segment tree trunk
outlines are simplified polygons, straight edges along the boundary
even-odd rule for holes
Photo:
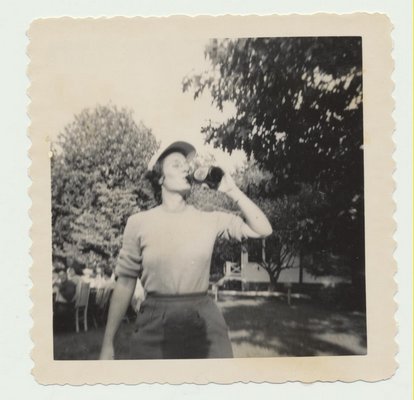
[[[361,261],[358,257],[348,257],[349,262],[351,266],[351,282],[353,291],[352,300],[353,304],[349,304],[353,308],[362,311],[366,311],[366,292],[365,271],[364,260]]]
[[[276,290],[276,286],[281,272],[281,268],[279,267],[277,267],[276,271],[272,271],[269,267],[268,272],[270,280],[269,285],[269,291],[274,291]]]
[[[262,239],[262,249],[261,247],[262,253],[262,262],[266,263],[266,243],[265,239]]]
[[[275,283],[277,283],[281,272],[282,270],[282,268],[280,267],[278,267],[277,271],[274,277]]]
[[[280,259],[280,248],[278,254],[277,262],[275,262],[271,260],[268,262],[263,261],[263,265],[267,271],[270,279],[268,291],[275,291],[276,289],[276,285],[278,281],[281,271],[282,267],[282,263]],[[263,252],[262,256],[265,257],[265,242],[263,239],[262,244],[262,250]],[[276,266],[273,269],[272,266]]]
[[[302,252],[300,249],[299,254],[299,284],[303,285],[303,269],[302,256]]]

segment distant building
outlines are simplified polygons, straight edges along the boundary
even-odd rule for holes
[[[249,254],[246,246],[241,245],[241,252],[240,263],[232,262],[226,262],[224,266],[224,273],[225,277],[230,278],[232,277],[241,280],[246,288],[257,285],[262,286],[269,284],[270,280],[267,270],[257,261],[249,261]],[[349,283],[351,280],[338,276],[321,276],[317,277],[310,274],[304,268],[302,271],[302,284],[317,284],[325,286],[331,286],[340,283]],[[295,257],[292,263],[292,268],[287,268],[282,270],[279,276],[278,283],[284,284],[289,283],[300,283],[300,273],[301,275],[299,257]]]

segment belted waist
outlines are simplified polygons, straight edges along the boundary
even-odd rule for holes
[[[206,297],[208,294],[208,292],[200,292],[172,294],[167,294],[155,292],[147,292],[146,297],[148,299],[170,300],[172,301],[177,300],[192,300]]]

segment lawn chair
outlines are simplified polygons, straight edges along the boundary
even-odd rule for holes
[[[106,312],[108,308],[110,298],[112,294],[113,288],[109,287],[108,287],[104,289],[104,290],[101,301],[99,306],[103,313],[107,313]]]
[[[89,283],[79,282],[76,289],[75,302],[75,316],[76,332],[79,333],[79,324],[80,320],[83,320],[84,329],[85,333],[88,329],[87,322],[88,303],[89,301],[90,287]]]
[[[95,301],[95,305],[99,308],[102,301],[105,289],[103,288],[98,288],[96,291]]]
[[[105,323],[106,315],[108,310],[109,302],[113,290],[110,286],[106,288],[101,288],[97,289],[93,305],[92,306],[92,316],[95,327],[102,322]]]
[[[88,308],[89,315],[96,329],[97,328],[98,328],[100,313],[100,304],[101,304],[104,293],[105,288],[99,288],[92,291],[92,289],[90,292]]]
[[[100,313],[101,319],[105,324],[109,306],[110,300],[113,292],[113,288],[109,287],[108,287],[104,289],[104,291],[100,305]]]

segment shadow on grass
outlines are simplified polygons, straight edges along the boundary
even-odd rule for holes
[[[366,354],[366,322],[364,314],[332,310],[317,304],[305,303],[297,303],[290,307],[286,303],[276,299],[251,299],[225,298],[217,303],[222,310],[229,328],[235,357],[313,356],[346,355],[361,355]],[[104,332],[103,326],[86,332],[59,332],[54,335],[54,359],[59,360],[91,360],[98,359]],[[133,352],[131,337],[136,325],[132,322],[122,324],[116,339],[115,348],[118,359],[128,359]]]
[[[361,355],[366,354],[366,323],[364,314],[358,313],[334,311],[317,305],[303,303],[290,306],[280,300],[270,299],[228,299],[219,303],[229,328],[234,351],[236,357],[287,356],[345,355]]]
[[[97,329],[91,329],[86,332],[82,332],[77,333],[73,331],[59,332],[54,335],[54,360],[95,360],[99,358],[102,343],[104,334],[104,326]],[[132,349],[133,344],[130,339],[136,326],[133,322],[129,323],[123,322],[119,329],[115,342],[115,351],[118,359],[128,359]]]

